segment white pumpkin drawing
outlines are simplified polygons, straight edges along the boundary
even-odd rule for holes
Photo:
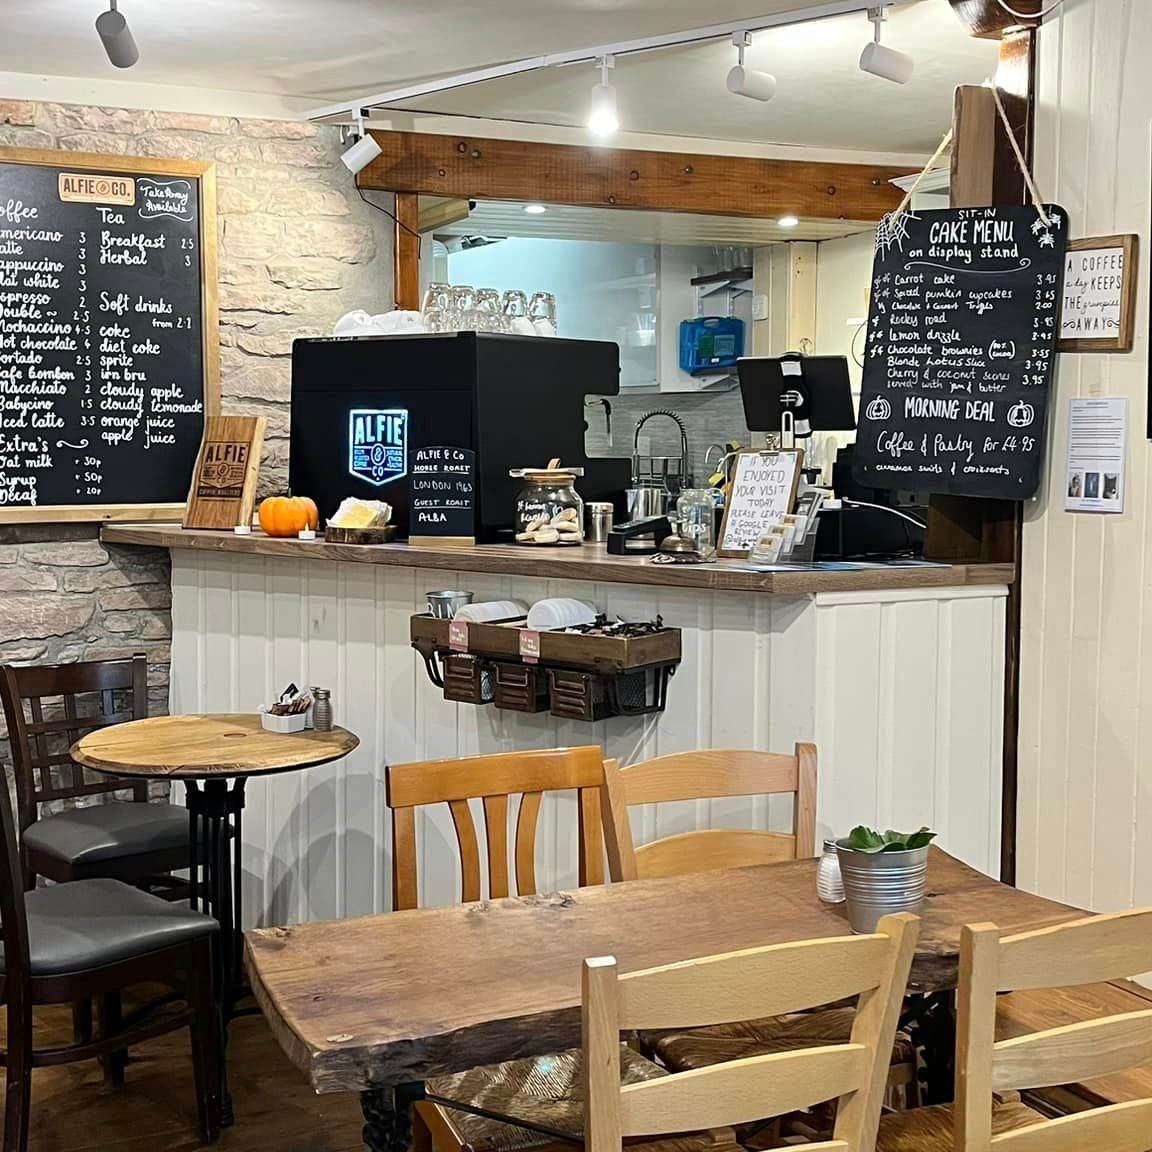
[[[1010,408],[1007,418],[1009,425],[1018,428],[1029,427],[1035,420],[1035,410],[1032,404],[1027,403],[1021,400]]]
[[[891,414],[891,407],[888,401],[884,398],[880,396],[876,396],[869,403],[866,408],[866,417],[870,420],[880,421],[888,419]]]

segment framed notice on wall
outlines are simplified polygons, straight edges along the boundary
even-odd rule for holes
[[[214,164],[57,151],[0,148],[0,523],[142,519],[180,520],[206,420],[218,407],[217,233]]]
[[[1060,332],[1058,347],[1061,352],[1125,352],[1133,349],[1137,287],[1138,236],[1129,234],[1076,240],[1068,244],[1065,261]]]

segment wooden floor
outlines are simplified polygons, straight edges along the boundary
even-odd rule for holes
[[[105,1089],[100,1067],[93,1061],[33,1072],[31,1152],[177,1152],[208,1147],[227,1152],[362,1152],[360,1103],[355,1095],[316,1096],[278,1047],[261,1016],[242,1017],[232,1023],[228,1059],[236,1122],[214,1145],[204,1145],[198,1135],[187,1031],[178,1031],[133,1048],[123,1089]],[[71,1012],[54,1008],[38,1013],[37,1047],[69,1041],[71,1036]]]

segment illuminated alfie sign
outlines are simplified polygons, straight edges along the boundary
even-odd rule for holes
[[[354,409],[349,412],[348,448],[349,452],[349,470],[351,474],[378,487],[403,476],[408,472],[407,450],[408,411],[403,409],[376,410]]]

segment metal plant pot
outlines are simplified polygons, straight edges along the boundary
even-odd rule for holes
[[[865,934],[875,932],[879,921],[885,915],[902,912],[919,913],[925,896],[928,846],[905,851],[868,853],[851,850],[846,839],[836,841],[850,924],[854,932]]]

